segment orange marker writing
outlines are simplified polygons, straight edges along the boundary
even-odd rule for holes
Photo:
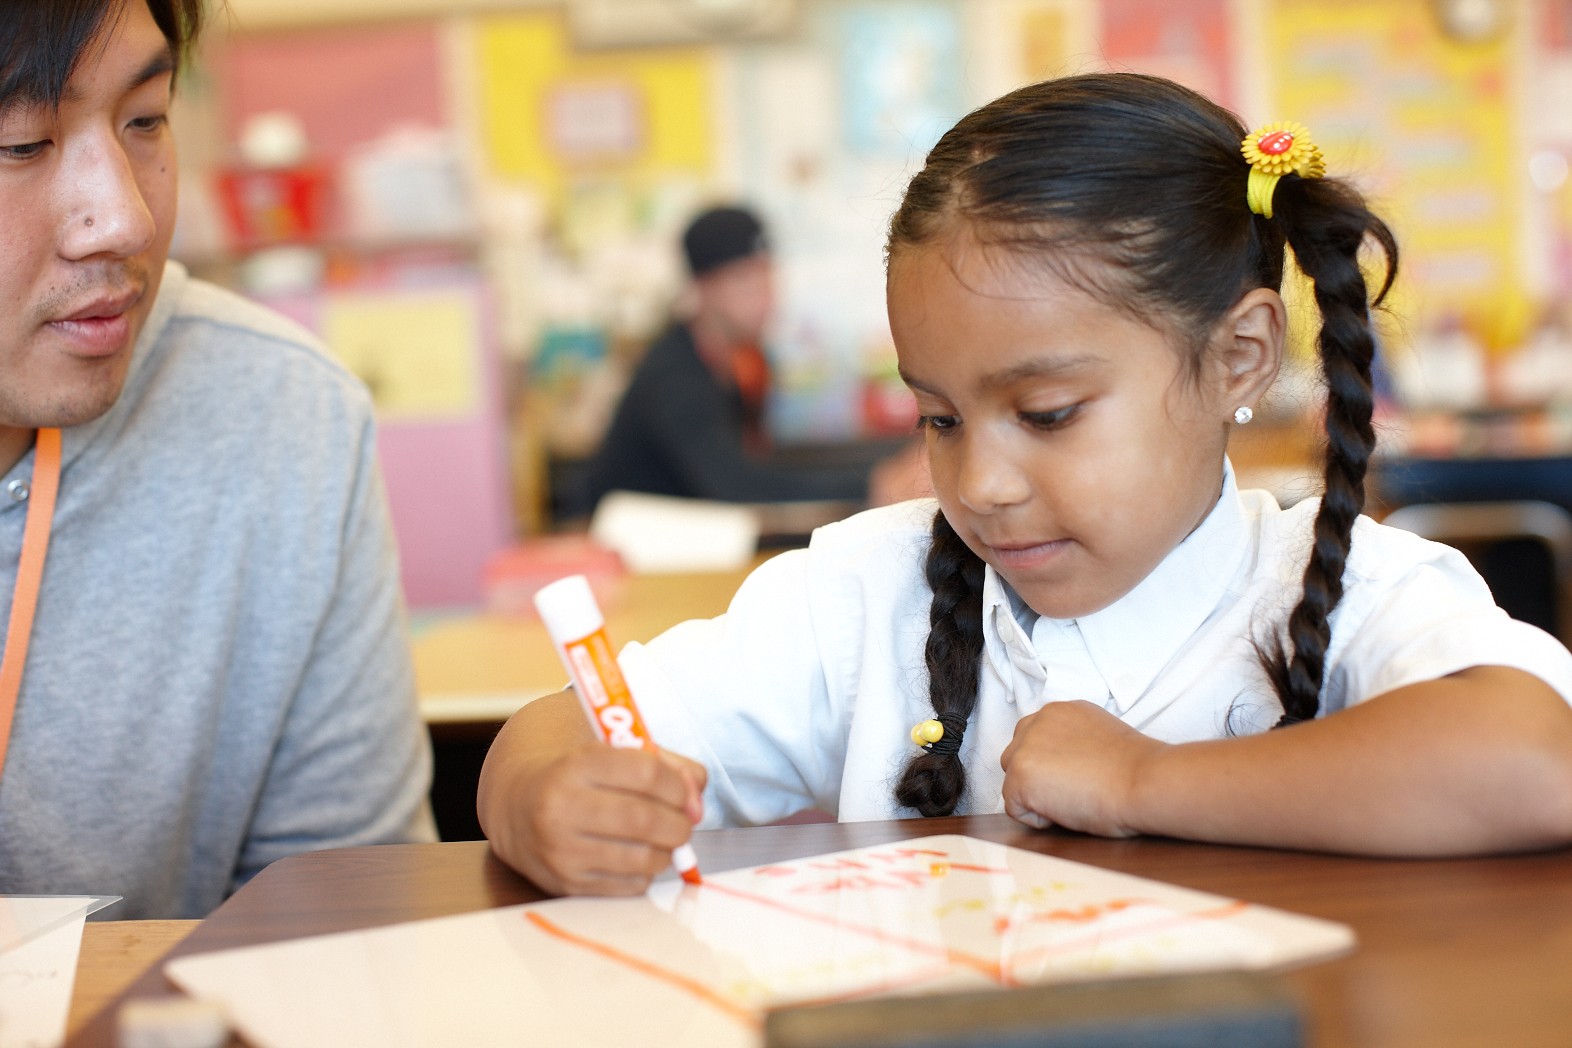
[[[536,593],[533,601],[573,682],[574,689],[590,721],[602,741],[616,748],[645,748],[654,746],[611,649],[602,616],[585,575],[572,575],[549,584]],[[685,843],[673,850],[672,864],[685,882],[696,885],[702,882],[692,845]]]

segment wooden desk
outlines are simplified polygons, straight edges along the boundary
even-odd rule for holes
[[[428,724],[499,723],[531,700],[561,690],[567,678],[543,625],[533,617],[478,613],[441,621],[418,630],[412,645],[421,715]],[[624,578],[618,598],[604,602],[608,633],[615,645],[649,640],[671,626],[688,619],[713,617],[724,612],[739,585],[759,559],[745,569],[727,572],[633,575]]]
[[[82,1028],[90,1018],[123,993],[199,924],[196,920],[145,920],[141,921],[88,921],[84,927],[67,1026],[68,1037]]]
[[[1213,846],[1152,839],[1113,841],[1027,829],[1003,816],[878,823],[797,825],[698,833],[694,842],[705,870],[717,871],[937,833],[959,833],[1350,924],[1361,942],[1350,956],[1285,973],[1284,979],[1305,1004],[1313,1048],[1564,1047],[1572,1037],[1572,851],[1497,859],[1407,862]],[[285,859],[271,865],[174,948],[176,955],[457,913],[541,899],[536,889],[491,857],[486,843],[342,849]],[[68,1043],[75,1048],[113,1045],[112,1012],[105,1012]],[[171,992],[157,970],[138,980],[131,992],[139,996]]]

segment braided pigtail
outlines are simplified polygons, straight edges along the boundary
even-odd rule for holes
[[[1369,308],[1382,302],[1397,272],[1397,245],[1391,232],[1351,187],[1337,181],[1286,177],[1275,193],[1276,219],[1303,272],[1313,281],[1315,298],[1323,320],[1318,342],[1322,373],[1327,387],[1325,419],[1327,442],[1324,471],[1325,491],[1315,519],[1313,548],[1304,573],[1302,595],[1287,624],[1291,651],[1280,647],[1263,661],[1284,708],[1279,727],[1316,717],[1330,635],[1329,617],[1343,595],[1342,578],[1350,548],[1352,527],[1364,507],[1367,465],[1374,445],[1371,367],[1375,349]],[[1359,259],[1361,248],[1372,239],[1385,254],[1386,276],[1372,304]]]
[[[936,512],[932,530],[932,542],[925,564],[925,575],[933,594],[930,610],[930,630],[925,647],[930,697],[937,719],[945,727],[944,737],[910,759],[894,792],[899,803],[929,817],[952,814],[965,790],[966,774],[959,752],[961,738],[976,701],[983,644],[982,615],[984,564],[962,541],[941,512]]]

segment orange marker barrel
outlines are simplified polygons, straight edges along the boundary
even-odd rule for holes
[[[533,601],[571,677],[575,692],[589,720],[602,741],[616,748],[642,748],[654,746],[606,636],[604,619],[585,575],[572,575],[554,582],[537,591]],[[701,883],[695,852],[686,842],[673,851],[673,865],[686,883]]]

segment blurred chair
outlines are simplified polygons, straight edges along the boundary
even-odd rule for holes
[[[1428,503],[1460,503],[1535,500],[1553,503],[1572,512],[1572,456],[1561,455],[1540,457],[1417,458],[1379,457],[1372,461],[1368,483],[1378,500],[1393,507]]]
[[[1537,625],[1572,645],[1572,512],[1552,503],[1533,500],[1487,502],[1411,504],[1391,511],[1382,522],[1457,548],[1467,556],[1487,582],[1500,605],[1513,617]]]

